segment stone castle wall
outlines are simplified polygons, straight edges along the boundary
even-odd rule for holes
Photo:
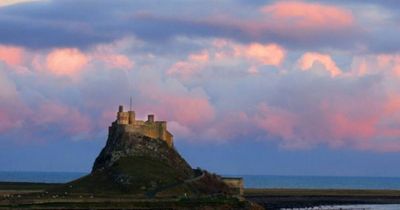
[[[149,137],[164,140],[171,148],[173,145],[173,136],[167,129],[167,123],[164,121],[154,121],[154,115],[148,115],[148,121],[135,120],[135,112],[133,111],[124,112],[121,105],[117,114],[117,119],[115,122],[117,125],[124,126],[124,129],[128,132],[135,132],[140,133]]]
[[[142,121],[136,121],[136,123],[134,124],[130,124],[126,126],[126,130],[129,132],[137,132],[152,138],[156,138],[161,139],[167,142],[168,145],[171,146],[173,145],[173,138],[171,134],[166,130],[166,122],[155,122],[151,123]]]
[[[222,177],[222,181],[229,186],[234,193],[240,196],[243,196],[244,194],[244,185],[243,178],[239,177]]]

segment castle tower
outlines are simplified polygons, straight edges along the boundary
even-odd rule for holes
[[[129,117],[128,113],[123,111],[123,106],[121,105],[120,104],[119,109],[117,115],[117,124],[120,124],[125,125],[129,123]]]
[[[135,118],[135,112],[131,110],[128,112],[129,118],[129,124],[135,124],[136,119]]]
[[[148,117],[147,123],[148,122],[149,122],[153,123],[154,121],[154,115],[153,114],[149,114]]]

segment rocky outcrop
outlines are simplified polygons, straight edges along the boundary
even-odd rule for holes
[[[148,209],[155,207],[159,209],[253,209],[259,209],[260,206],[237,197],[218,175],[199,169],[193,170],[190,166],[179,154],[174,147],[169,146],[165,140],[151,138],[138,132],[129,132],[122,126],[111,126],[106,144],[96,159],[90,174],[66,184],[49,189],[47,193],[52,196],[69,196],[82,198],[90,196],[90,205],[95,204],[100,208],[104,205],[114,207],[125,205],[127,209],[144,207]],[[78,207],[80,203],[74,203],[74,208]],[[129,203],[132,198],[137,199]]]
[[[96,159],[90,174],[86,176],[67,184],[63,190],[72,193],[120,194],[121,193],[142,196],[149,198],[160,197],[199,196],[203,195],[230,194],[230,189],[225,183],[221,181],[220,177],[201,170],[193,170],[190,166],[179,154],[174,148],[169,146],[165,141],[158,139],[154,139],[139,133],[131,132],[127,132],[123,127],[117,126],[111,126],[109,132],[107,143]]]
[[[164,163],[170,167],[180,172],[180,173],[184,179],[192,177],[194,175],[190,166],[179,154],[175,149],[168,146],[165,141],[148,137],[137,133],[127,132],[117,127],[110,130],[106,145],[97,158],[93,166],[92,173],[110,168],[120,159],[126,157],[130,157],[145,158]]]

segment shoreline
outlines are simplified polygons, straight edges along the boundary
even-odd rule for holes
[[[294,208],[302,208],[329,205],[345,205],[368,204],[400,204],[400,190],[375,190],[353,189],[250,189],[248,187],[245,191],[245,198],[262,206],[267,209]]]
[[[326,205],[345,205],[368,204],[400,204],[400,190],[376,190],[354,189],[286,189],[244,188],[244,197],[248,200],[258,204],[262,206],[266,209],[295,208],[302,208]],[[2,197],[8,194],[12,194],[16,195],[21,194],[28,194],[34,192],[42,192],[49,188],[59,185],[61,185],[56,183],[43,183],[21,182],[0,182],[0,196]]]

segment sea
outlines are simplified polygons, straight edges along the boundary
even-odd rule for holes
[[[280,209],[283,210],[400,210],[400,205],[394,204],[387,204],[383,205],[345,205],[327,206],[323,206],[307,208],[303,208],[287,209]]]
[[[261,175],[238,175],[244,178],[244,183],[246,188],[290,188],[294,189],[298,188],[315,189],[383,189],[381,190],[387,189],[400,190],[400,177],[360,177],[352,176],[354,177],[334,176],[283,176]]]
[[[288,176],[266,175],[223,175],[229,177],[243,177],[245,188],[269,188],[294,189],[298,188],[307,189],[385,189],[400,190],[400,177],[362,177],[320,176]],[[78,178],[89,173],[86,172],[31,172],[9,171],[0,171],[0,182],[28,182],[51,183],[64,183]]]
[[[287,176],[265,175],[224,175],[230,177],[243,177],[245,188],[262,188],[297,189],[295,188],[310,189],[375,189],[396,190],[400,190],[400,177],[348,177],[326,176]],[[78,178],[87,174],[88,173],[83,172],[9,172],[0,172],[0,182],[28,182],[51,183],[64,183]],[[400,205],[343,205],[339,206],[323,206],[311,208],[297,208],[297,210],[303,210],[310,209],[317,210],[317,209],[326,210],[400,210]]]
[[[22,172],[18,171],[0,171],[0,182],[25,182],[46,183],[65,183],[71,181],[87,174],[89,173],[79,172],[30,172],[26,171]]]

